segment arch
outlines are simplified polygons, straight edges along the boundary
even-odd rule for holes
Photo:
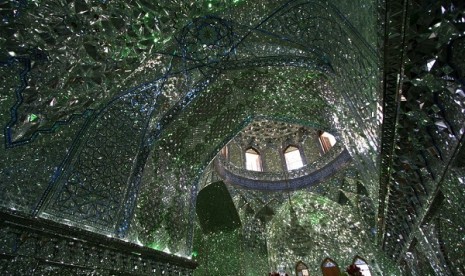
[[[256,171],[263,171],[263,162],[262,157],[259,152],[259,151],[252,147],[247,148],[244,153],[245,155],[245,167],[247,170]]]
[[[339,276],[340,274],[340,270],[338,265],[335,261],[328,257],[326,258],[325,258],[321,264],[321,268],[323,275],[324,276]]]
[[[298,169],[304,166],[304,161],[302,157],[302,152],[300,147],[293,145],[289,145],[284,149],[283,154],[285,160],[286,168],[289,171],[293,170]]]
[[[230,146],[226,145],[220,150],[220,153],[225,160],[228,160],[229,158],[229,147]]]
[[[296,276],[309,276],[309,272],[308,267],[303,261],[298,261],[295,266]]]
[[[360,255],[355,255],[353,259],[352,264],[360,268],[360,271],[363,276],[370,276],[372,275],[368,264],[365,259],[359,256]]]
[[[166,55],[173,60],[159,71],[166,72],[155,80],[131,89],[112,99],[83,126],[68,153],[54,175],[36,207],[36,215],[57,220],[65,219],[80,225],[94,227],[97,232],[125,237],[129,228],[136,202],[141,195],[141,179],[150,154],[159,159],[165,158],[158,146],[169,141],[173,137],[189,137],[180,125],[179,117],[193,108],[200,95],[219,78],[222,73],[235,71],[239,69],[263,67],[296,67],[328,76],[325,80],[333,82],[335,87],[341,94],[336,97],[325,82],[318,88],[327,101],[340,98],[348,102],[343,107],[355,122],[353,136],[345,138],[351,151],[356,153],[358,140],[371,140],[377,126],[369,115],[376,109],[376,89],[371,84],[377,68],[376,56],[354,29],[332,6],[328,8],[315,1],[298,1],[285,5],[261,22],[254,28],[243,30],[239,24],[215,18],[206,19],[209,23],[186,26],[187,31],[180,33],[173,46],[181,56]],[[210,123],[218,130],[228,128],[223,126],[225,119],[235,122],[227,134],[204,133],[197,144],[193,144],[189,151],[194,157],[188,167],[182,162],[189,157],[187,153],[180,151],[169,153],[177,157],[171,165],[179,168],[175,175],[187,189],[185,198],[192,207],[195,202],[197,176],[220,150],[218,146],[248,118],[261,114],[243,113],[245,102],[237,101],[225,110],[217,110],[229,116],[210,117]],[[319,35],[330,33],[327,39],[315,39],[310,32],[300,37],[298,28],[291,31],[287,26],[277,29],[272,26],[284,17],[301,18],[293,14],[303,12],[309,17],[302,24],[312,24],[320,18],[307,15],[320,14],[323,9],[330,15],[323,24],[313,24],[320,28],[313,32]],[[224,41],[209,41],[212,45],[221,47],[196,48],[186,44],[199,39],[182,39],[188,35],[196,35],[189,31],[194,25],[205,26],[213,29],[222,27],[227,35]],[[256,37],[273,38],[276,49],[281,48],[280,42],[287,45],[278,52],[273,52],[273,47],[255,47],[253,58],[245,48],[254,46],[259,39],[248,40],[252,31]],[[166,84],[176,78],[181,79],[185,77],[189,79],[187,88],[172,99],[166,96],[169,92]],[[308,122],[312,115],[293,119]],[[284,111],[266,115],[289,116]],[[199,117],[191,121],[198,127]],[[163,174],[173,172],[169,170],[158,170]],[[368,138],[360,138],[365,131]],[[213,141],[210,145],[206,142],[210,137]],[[349,93],[356,88],[360,93]],[[302,30],[311,29],[301,25]],[[347,38],[353,42],[347,45]],[[366,166],[374,165],[369,161]],[[282,32],[290,35],[281,36]],[[190,49],[199,50],[191,53]],[[195,179],[191,184],[188,179]]]
[[[318,136],[321,148],[323,153],[325,153],[329,151],[334,145],[336,142],[336,141],[333,135],[327,132],[322,131],[318,131]]]

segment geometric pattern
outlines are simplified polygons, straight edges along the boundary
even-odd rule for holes
[[[375,53],[333,7],[325,8],[327,16],[335,16],[323,24],[319,24],[323,6],[315,2],[297,1],[291,5],[285,5],[277,12],[252,28],[241,26],[233,22],[215,17],[206,17],[195,20],[182,29],[175,41],[179,55],[173,55],[162,77],[127,92],[111,101],[84,126],[59,170],[56,178],[52,181],[41,199],[36,211],[42,216],[86,226],[105,233],[122,232],[122,237],[126,233],[140,187],[140,180],[150,144],[157,139],[196,98],[207,87],[224,71],[269,66],[294,66],[315,69],[327,74],[337,91],[341,91],[347,105],[341,105],[341,116],[353,116],[353,126],[339,126],[340,132],[364,135],[359,137],[343,137],[345,143],[355,151],[377,151],[377,117],[378,98],[371,82],[377,82],[371,77],[377,69]],[[166,100],[166,94],[171,81],[182,80],[185,84],[177,102]],[[257,48],[256,38],[275,40],[276,45],[284,43],[288,45],[281,50]],[[338,97],[329,93],[325,96],[327,101],[335,101]],[[375,161],[365,160],[366,166],[376,167]],[[357,155],[367,159],[368,153]],[[311,28],[318,28],[317,31],[305,32]],[[342,131],[344,127],[355,131]],[[292,24],[282,24],[289,19]],[[347,93],[356,90],[363,93]],[[340,122],[349,121],[342,117]],[[331,49],[327,47],[328,43],[332,45]],[[278,50],[277,55],[271,53]]]

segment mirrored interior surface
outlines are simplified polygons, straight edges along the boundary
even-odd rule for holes
[[[211,0],[193,1],[95,0],[39,1],[14,0],[0,2],[0,141],[0,271],[6,275],[341,275],[465,275],[465,177],[464,118],[465,5],[462,1],[324,0]]]

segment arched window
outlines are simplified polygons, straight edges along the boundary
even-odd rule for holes
[[[329,151],[336,142],[335,137],[332,135],[326,132],[319,131],[319,139],[323,153],[325,153]]]
[[[323,276],[339,276],[340,274],[340,270],[336,262],[329,258],[325,258],[327,259],[324,259],[321,265],[321,269],[323,274]]]
[[[301,261],[298,261],[296,265],[296,275],[299,276],[309,276],[309,270],[307,265]]]
[[[288,171],[294,170],[300,168],[304,166],[301,154],[299,148],[298,148],[294,146],[289,146],[285,149],[284,154],[285,160],[286,162],[286,166]]]
[[[227,145],[223,147],[220,152],[224,159],[228,159],[229,155],[228,145],[227,147]]]
[[[245,153],[246,167],[247,170],[258,171],[263,171],[262,166],[261,156],[260,156],[259,152],[252,148],[248,148]]]
[[[371,273],[368,265],[364,259],[359,256],[355,256],[353,262],[353,264],[360,268],[360,272],[361,272],[363,276],[371,276]]]

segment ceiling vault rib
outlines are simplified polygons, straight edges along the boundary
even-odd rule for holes
[[[385,206],[389,197],[389,187],[393,158],[400,101],[400,95],[404,62],[406,46],[405,40],[408,15],[408,0],[400,1],[386,0],[384,12],[384,21],[385,27],[383,51],[384,56],[383,87],[383,120],[381,134],[380,173],[379,196],[378,223],[378,242],[384,247],[384,232],[387,207]]]

